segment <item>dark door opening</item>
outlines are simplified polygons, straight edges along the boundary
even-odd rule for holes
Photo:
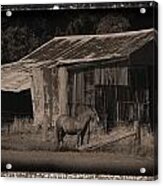
[[[5,91],[1,91],[1,109],[2,123],[2,127],[7,123],[13,122],[15,117],[20,118],[33,118],[32,100],[31,97],[30,89],[29,89],[22,91],[18,93]]]
[[[116,102],[116,88],[115,86],[111,86],[99,85],[95,87],[95,107],[97,111],[102,122],[103,127],[106,128],[112,128],[114,125],[117,119],[116,117],[117,113]]]

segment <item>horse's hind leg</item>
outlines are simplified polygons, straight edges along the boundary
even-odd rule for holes
[[[63,131],[61,130],[56,130],[57,144],[57,149],[60,150],[62,148],[63,144],[63,139],[64,135],[63,137]]]
[[[58,150],[62,150],[61,149],[63,145],[62,136],[61,138],[61,133],[59,133],[59,137],[58,146]]]
[[[56,134],[55,132],[56,136],[56,139],[57,147],[55,148],[59,149],[60,143],[60,133],[58,129],[56,127]]]
[[[62,147],[63,145],[65,134],[65,132],[63,130],[61,133],[61,137]]]
[[[63,141],[64,142],[63,140],[65,135],[65,133],[62,129],[58,134],[58,147],[60,151],[63,145]]]

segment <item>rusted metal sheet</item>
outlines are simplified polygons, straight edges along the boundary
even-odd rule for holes
[[[156,39],[157,32],[153,29],[146,29],[146,30],[123,32],[124,33],[114,33],[103,35],[84,35],[72,36],[56,37],[35,50],[17,62],[10,64],[6,65],[2,65],[1,69],[2,73],[2,90],[20,91],[30,87],[30,81],[24,81],[24,78],[28,79],[29,76],[31,76],[31,69],[34,67],[40,67],[44,66],[47,68],[55,67],[59,64],[64,65],[71,65],[83,63],[92,63],[97,59],[101,60],[112,59],[119,59],[123,57],[128,58],[128,56],[139,49],[140,49],[151,41]],[[117,63],[117,61],[111,60],[110,63]],[[20,78],[13,78],[13,76]]]
[[[30,54],[23,58],[23,60],[35,59],[37,61],[35,62],[46,60],[51,60],[62,59],[64,60],[69,59],[73,60],[74,59],[95,59],[101,57],[106,57],[118,55],[123,56],[127,56],[136,50],[142,47],[150,41],[154,39],[155,39],[155,31],[152,29],[146,29],[148,30],[132,31],[120,33],[114,33],[103,35],[84,35],[72,36],[56,37]]]

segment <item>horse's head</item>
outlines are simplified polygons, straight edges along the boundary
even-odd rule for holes
[[[99,117],[97,111],[93,108],[89,108],[85,109],[85,111],[79,115],[78,115],[77,119],[79,119],[77,120],[83,123],[84,121],[84,124],[88,121],[92,122],[91,123],[91,127],[93,128],[97,128],[98,125],[99,127]]]
[[[91,108],[91,121],[94,125],[95,129],[98,125],[99,127],[99,124],[100,120],[97,112],[95,108]]]

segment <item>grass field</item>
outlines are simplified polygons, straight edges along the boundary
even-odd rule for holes
[[[61,150],[62,151],[58,151],[57,146],[55,133],[55,129],[48,130],[47,136],[45,141],[42,141],[42,134],[41,130],[36,130],[32,125],[26,122],[22,128],[20,123],[18,127],[11,126],[12,128],[7,132],[2,132],[2,171],[6,171],[5,165],[10,162],[13,166],[12,170],[19,171],[27,170],[30,171],[42,171],[65,172],[77,172],[117,174],[140,174],[140,168],[145,166],[147,170],[147,174],[152,175],[154,170],[154,136],[143,129],[141,135],[141,145],[138,145],[135,141],[133,136],[127,138],[116,142],[112,144],[107,145],[90,152],[85,151],[79,152],[76,148],[76,136],[66,136],[64,140],[64,144]],[[118,125],[120,126],[113,128],[107,135],[101,128],[91,133],[90,144],[94,142],[101,142],[106,140],[106,138],[111,138],[123,132],[124,134],[134,129],[131,127],[127,127],[123,125]]]

